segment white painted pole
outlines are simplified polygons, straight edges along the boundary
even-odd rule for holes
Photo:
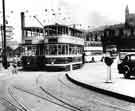
[[[108,64],[108,66],[107,63],[106,64],[107,65],[107,77],[106,77],[106,80],[105,83],[112,83],[112,80],[111,80],[111,65]],[[111,59],[111,55],[110,55],[110,52],[108,52],[106,53],[106,57],[107,57],[106,59],[109,59],[110,58]],[[107,61],[106,61],[107,62]],[[109,61],[108,61],[109,62]]]
[[[107,66],[107,77],[105,83],[112,83],[111,74],[111,66]]]

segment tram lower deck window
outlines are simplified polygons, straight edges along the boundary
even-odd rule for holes
[[[65,44],[48,44],[45,49],[46,54],[49,55],[61,55],[74,54],[81,54],[82,52],[82,47],[80,46]]]
[[[57,38],[51,38],[53,39],[48,39],[48,42],[51,43],[57,43],[58,42]]]

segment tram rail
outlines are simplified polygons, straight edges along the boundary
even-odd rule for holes
[[[16,111],[17,108],[19,111],[23,111],[21,107],[18,106],[13,103],[8,99],[3,97],[0,97],[0,103],[8,109],[8,110],[12,111]]]
[[[26,93],[27,93],[40,98],[46,101],[54,104],[62,107],[68,109],[72,111],[86,111],[83,109],[86,109],[82,107],[80,108],[73,108],[72,106],[66,105],[69,103],[65,104],[64,102],[64,105],[61,101],[62,104],[59,103],[47,98],[40,95],[32,92],[33,91],[29,91],[29,90],[14,86],[14,88]],[[108,107],[116,109],[122,111],[130,111],[129,107],[128,109],[121,107],[117,105],[115,105],[108,103],[104,103],[103,101],[99,100],[91,100],[91,102],[96,102],[97,104],[97,102]],[[60,103],[61,99],[58,98],[56,98],[60,100],[58,100]]]
[[[126,109],[119,106],[107,103],[102,102],[104,101],[98,100],[92,100],[92,102],[97,102],[104,105],[109,107],[112,108],[118,109],[124,111],[131,111],[128,109]],[[66,102],[60,99],[49,92],[42,87],[40,85],[40,87],[45,93],[54,98],[58,100],[59,101],[63,102],[63,103],[75,108],[76,109],[80,110],[79,111],[84,111],[80,109],[84,108],[83,107],[79,108],[76,107],[70,104],[69,104]]]
[[[39,75],[37,79],[36,77],[36,84],[40,90],[43,90],[41,91],[45,93],[42,93],[43,94],[44,94],[46,95],[41,95],[41,94],[41,93],[39,93],[33,91],[28,89],[23,88],[16,86],[12,86],[12,90],[16,89],[23,92],[37,97],[46,101],[50,103],[52,103],[56,105],[60,106],[66,109],[73,111],[85,111],[86,108],[82,106],[83,107],[78,107],[70,103],[65,101],[59,97],[52,93],[48,90],[45,89],[47,88],[40,86],[42,85],[38,85],[39,79]],[[108,103],[104,101],[100,98],[96,98],[98,99],[90,99],[89,102],[99,103],[99,104],[104,106],[110,108],[121,111],[130,111],[130,108],[125,108],[121,106],[112,104],[110,103]],[[61,81],[58,81],[65,85],[66,88],[67,86],[67,85]],[[31,111],[29,110],[20,110],[23,111]],[[47,95],[46,97],[44,96]]]
[[[72,105],[67,105],[67,104],[61,101],[61,104],[59,100],[59,102],[56,102],[52,100],[45,97],[41,96],[38,94],[34,93],[31,91],[18,87],[14,86],[14,88],[21,91],[32,95],[40,98],[46,101],[54,104],[62,107],[68,109],[72,111],[83,111],[81,109],[70,106]],[[58,101],[58,100],[57,99],[57,101]]]
[[[8,91],[10,95],[21,108],[22,110],[20,111],[32,111],[32,110],[22,103],[19,99],[19,97],[17,97],[14,95],[13,88],[9,87],[11,88],[8,88]]]
[[[79,111],[83,111],[81,109],[70,104],[64,101],[53,95],[42,87],[40,85],[40,88],[44,93],[57,100],[65,104],[66,105],[78,110]]]
[[[130,109],[129,108],[125,108],[121,106],[117,105],[114,105],[110,103],[108,103],[104,101],[100,98],[98,98],[94,99],[92,101],[92,99],[89,101],[96,103],[98,103],[107,107],[115,109],[121,111],[130,111]],[[39,85],[40,89],[42,89],[44,92],[45,93],[52,97],[53,98],[59,99],[57,100],[59,101],[63,101],[57,97],[53,94],[51,93],[47,90],[44,89],[46,88],[44,88],[40,86]],[[67,87],[71,89],[73,89],[71,87],[67,85],[59,78],[57,78],[58,81],[66,87]],[[85,111],[85,107],[81,107],[79,108],[81,111]],[[39,79],[40,75],[36,80],[37,85],[39,81]],[[72,107],[76,107],[76,108],[78,107],[74,106]],[[65,102],[64,100],[63,102]],[[67,102],[67,104],[68,104],[68,103]]]

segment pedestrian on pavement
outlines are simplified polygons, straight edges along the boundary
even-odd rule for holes
[[[13,66],[12,74],[17,74],[18,72],[17,68],[17,64],[18,60],[16,55],[13,59],[13,61],[12,68]]]

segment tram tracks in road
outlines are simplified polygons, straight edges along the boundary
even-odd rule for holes
[[[102,106],[107,107],[114,110],[114,109],[120,111],[130,111],[130,108],[129,107],[127,108],[120,105],[113,104],[109,102],[108,102],[102,98],[100,97],[96,97],[98,96],[93,95],[92,99],[89,99],[88,102],[93,104],[97,103],[95,104],[100,104]],[[38,79],[40,79],[39,76],[36,80],[36,83],[41,90],[45,92],[44,93],[49,95],[50,97],[55,98],[59,98],[58,99],[60,98],[60,102],[62,100],[63,101],[64,100],[64,103],[65,101],[64,98],[61,98],[62,97],[57,95],[58,96],[56,97],[57,96],[54,94],[55,93],[49,90],[44,90],[49,88],[41,87],[42,86],[37,84],[39,83],[42,84],[42,82]],[[75,104],[73,105],[71,101],[70,104],[72,104],[72,106],[74,106],[78,109],[82,111],[86,111],[87,108],[86,107],[90,108],[87,110],[91,109],[90,106],[91,105],[87,105],[85,104],[84,106],[78,107],[77,103],[78,104],[77,102],[75,106]],[[57,80],[58,81],[62,84],[65,86],[63,87],[67,87],[71,90],[74,89],[72,90],[76,90],[76,87],[75,89],[69,85],[64,82],[62,78],[61,80],[61,77],[58,77]],[[66,103],[70,103],[68,102],[66,102]],[[104,94],[103,96],[105,96]],[[69,99],[67,100],[69,101]],[[85,99],[84,100],[85,102]]]
[[[91,103],[98,103],[107,107],[116,109],[122,111],[130,111],[130,109],[128,109],[121,107],[117,105],[115,105],[105,102],[100,99],[95,98],[98,100],[92,99],[94,100],[90,100]],[[45,93],[52,97],[53,98],[57,99],[59,101],[64,102],[64,104],[68,104],[67,102],[64,101],[55,96],[46,90],[42,87],[41,86],[39,87],[43,90],[41,91],[45,91],[43,92]],[[73,105],[69,104],[70,106],[73,107],[75,107],[75,110],[76,109],[79,111],[86,111],[84,109],[86,108],[84,107],[77,108],[77,107],[74,106],[76,105]],[[65,84],[64,83],[64,85],[65,85]]]
[[[97,97],[93,97],[96,99],[92,99],[88,101],[91,102],[98,103],[107,107],[113,108],[117,110],[127,111],[131,111],[130,110],[129,108],[125,108],[121,106],[112,104],[112,103],[105,102],[103,99],[103,98],[98,97],[100,98]],[[63,81],[63,78],[60,78],[63,76],[60,76],[56,79],[62,84],[64,85],[62,86],[68,87],[70,89],[75,90],[74,87],[70,87],[72,86],[65,83],[67,82]],[[82,109],[85,107],[80,107]],[[85,99],[84,98],[84,100],[85,100]]]
[[[40,85],[40,88],[44,93],[57,100],[66,105],[75,109],[79,111],[82,111],[80,108],[76,107],[75,106],[70,104],[66,102],[61,99],[60,99],[57,97],[53,95],[42,87]]]
[[[14,86],[14,88],[21,91],[29,94],[37,97],[42,99],[46,101],[54,104],[62,107],[68,109],[72,111],[87,111],[83,109],[86,109],[82,107],[83,108],[78,108],[74,106],[73,107],[68,103],[67,103],[64,101],[51,94],[50,92],[46,91],[42,88],[42,92],[43,90],[46,95],[47,93],[47,95],[52,97],[53,98],[58,100],[59,102],[54,101],[51,99],[49,99],[40,95],[41,94],[37,94],[33,91],[26,89]],[[123,108],[118,106],[107,103],[103,103],[102,101],[95,100],[91,100],[92,103],[94,101],[96,103],[101,103],[99,104],[104,105],[108,107],[113,108],[120,111],[130,111],[130,109]],[[62,104],[60,104],[61,101]]]
[[[83,111],[81,108],[81,107],[75,105],[70,102],[70,103],[66,101],[61,98],[56,96],[57,95],[52,94],[46,89],[39,85],[39,80],[42,76],[43,75],[39,75],[36,79],[36,84],[44,93],[44,94],[49,96],[51,100],[52,99],[53,99],[65,105],[74,109],[78,111]],[[72,88],[67,85],[63,83],[61,84],[63,84],[67,87]],[[58,80],[59,81],[60,81],[59,77]],[[61,80],[61,82],[62,82],[62,81]]]
[[[14,88],[21,91],[26,93],[37,97],[46,101],[50,103],[52,103],[59,106],[72,111],[82,111],[82,110],[69,104],[70,103],[63,102],[65,101],[58,99],[60,98],[55,99],[57,98],[52,98],[56,100],[53,100],[46,97],[44,97],[39,94],[38,94],[33,91],[31,91],[27,89],[22,88],[14,86],[12,87]],[[49,95],[50,97],[50,95],[46,93],[48,97]],[[57,103],[56,101],[57,99]]]
[[[20,98],[22,97],[20,97],[15,95],[13,91],[15,90],[11,87],[9,87],[8,90],[9,95],[11,96],[16,103],[20,106],[21,110],[22,111],[32,111],[29,107],[28,109],[28,105],[27,107],[24,103],[22,103]]]
[[[0,97],[0,103],[4,106],[10,111],[17,111],[15,110],[21,111],[25,111],[23,110],[22,109],[22,108],[11,102],[12,101],[5,97]]]
[[[51,93],[53,92],[47,89],[49,88],[43,87],[37,83],[39,83],[39,79],[40,78],[36,79],[36,85],[38,86],[38,90],[36,91],[35,89],[35,91],[32,89],[25,88],[20,86],[12,86],[8,89],[10,90],[10,89],[13,91],[9,91],[12,96],[13,94],[13,97],[15,97],[13,93],[14,90],[18,90],[24,93],[26,93],[39,98],[50,103],[54,104],[69,110],[72,111],[87,111],[87,107],[88,108],[89,108],[88,110],[91,110],[91,107],[90,106],[92,105],[89,105],[85,104],[84,108],[82,105],[80,108],[78,103],[75,104],[77,105],[73,104],[71,103],[73,102],[68,102],[64,100],[66,99],[59,97],[61,96],[56,95],[53,93]],[[118,105],[113,105],[115,104],[108,103],[99,98],[99,99],[97,98],[95,99],[90,99],[89,102],[93,103],[91,104],[96,103],[112,109],[115,110],[113,109],[120,111],[130,111],[130,108],[126,108]],[[23,104],[21,107],[21,109],[23,105],[25,107],[22,109],[25,109],[20,111],[32,111],[28,109],[30,108],[27,109],[27,106]],[[66,83],[61,80],[62,81],[58,81],[62,83],[60,84],[64,84],[65,87],[67,87]],[[16,100],[20,103],[20,102],[17,98]],[[73,88],[69,86],[68,88]],[[41,83],[42,85],[42,82]],[[85,99],[84,100],[85,102]]]

